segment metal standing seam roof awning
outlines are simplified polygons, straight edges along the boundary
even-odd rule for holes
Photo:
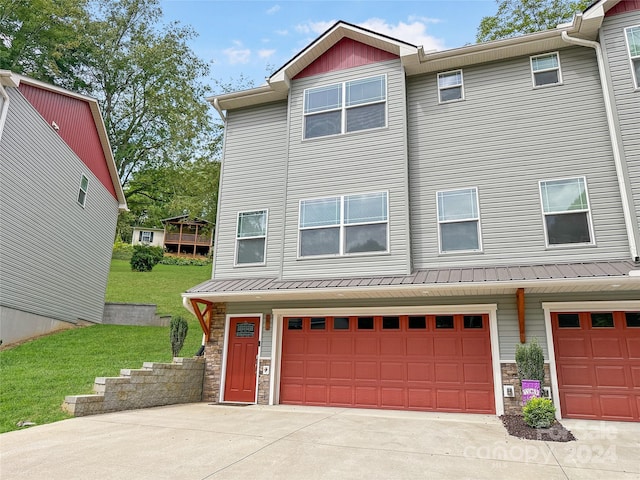
[[[615,261],[476,267],[420,269],[409,275],[395,275],[322,279],[283,280],[275,278],[212,279],[190,289],[183,294],[184,300],[199,299],[215,302],[239,302],[273,300],[336,299],[359,298],[393,298],[426,296],[479,295],[496,295],[512,293],[519,288],[525,288],[528,293],[547,293],[609,291],[640,291],[640,264],[625,260]]]

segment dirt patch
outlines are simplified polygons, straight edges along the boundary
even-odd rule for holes
[[[567,442],[576,440],[573,434],[557,421],[549,428],[532,428],[525,423],[523,416],[517,415],[504,415],[500,417],[508,433],[512,436],[525,439],[546,441],[563,442]]]

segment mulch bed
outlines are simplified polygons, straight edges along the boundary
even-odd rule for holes
[[[563,442],[567,442],[576,440],[573,434],[557,421],[549,428],[532,428],[525,423],[523,416],[517,415],[501,415],[501,419],[508,433],[512,436],[525,439],[546,441]]]

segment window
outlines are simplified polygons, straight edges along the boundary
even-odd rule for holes
[[[628,50],[630,58],[632,73],[634,80],[634,84],[636,88],[640,88],[640,26],[633,26],[625,29]]]
[[[571,313],[565,314],[558,314],[558,328],[580,328],[580,319],[579,314]]]
[[[569,244],[588,244],[592,243],[590,220],[590,211],[587,193],[586,181],[584,177],[545,181],[540,181],[540,188],[547,244],[549,246]]]
[[[265,264],[265,258],[266,235],[267,221],[267,210],[260,211],[240,212],[238,215],[236,249],[236,265],[253,264]]]
[[[79,190],[77,201],[83,208],[85,206],[88,187],[88,178],[84,175],[82,175]]]
[[[438,222],[441,253],[456,251],[480,251],[478,198],[477,187],[458,190],[437,192],[438,216]]]
[[[533,85],[536,87],[551,85],[556,85],[562,83],[559,59],[559,54],[555,52],[547,54],[534,56],[530,58],[533,78]]]
[[[300,205],[299,232],[299,253],[301,257],[325,255],[343,255],[370,252],[386,252],[388,248],[388,209],[387,192],[379,192],[309,200],[301,200]]]
[[[462,70],[458,70],[441,73],[438,74],[438,82],[439,102],[442,103],[458,100],[462,100],[464,99]]]
[[[139,237],[139,241],[143,243],[151,243],[153,240],[153,232],[147,231],[141,231]]]
[[[383,127],[386,125],[386,77],[384,75],[375,77],[304,90],[304,138],[306,139]]]

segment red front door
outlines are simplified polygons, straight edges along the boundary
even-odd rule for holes
[[[224,395],[224,401],[233,402],[255,402],[256,390],[256,375],[260,319],[256,317],[235,317],[230,319]]]

